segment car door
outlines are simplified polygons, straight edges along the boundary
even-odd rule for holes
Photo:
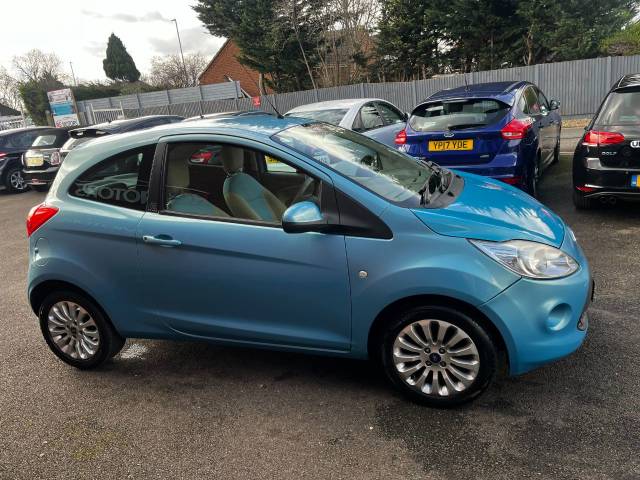
[[[243,139],[209,135],[166,138],[159,146],[159,155],[165,166],[154,165],[150,209],[140,222],[137,235],[140,241],[140,269],[146,307],[158,323],[182,336],[248,344],[337,351],[349,351],[351,335],[350,294],[344,236],[314,233],[287,234],[283,231],[280,222],[252,220],[234,214],[230,204],[210,206],[209,198],[216,198],[201,183],[197,190],[190,187],[198,173],[191,168],[188,178],[175,172],[190,154],[188,142],[210,143],[209,151],[220,145],[224,153],[241,149],[262,153],[304,173],[318,183],[321,199],[330,199],[332,194],[331,180],[320,171],[308,165],[302,170],[298,160],[279,149]],[[242,178],[254,186],[258,180],[248,173],[238,171]],[[180,208],[174,208],[176,193],[181,199]],[[226,195],[227,202],[236,198]]]
[[[550,151],[549,146],[549,124],[548,111],[544,112],[540,102],[536,90],[533,86],[529,86],[524,90],[525,106],[525,113],[532,117],[534,120],[538,135],[538,141],[541,154],[542,165],[545,165],[549,160]]]
[[[386,102],[378,101],[375,104],[384,122],[385,126],[378,130],[375,134],[378,136],[377,140],[389,146],[395,147],[395,139],[397,134],[406,127],[406,115],[401,112],[392,105]]]
[[[551,110],[549,101],[541,90],[537,89],[537,92],[542,114],[546,117],[547,124],[545,128],[545,133],[546,147],[549,151],[545,165],[550,164],[553,160],[555,148],[559,141],[560,129],[560,119],[557,110]]]

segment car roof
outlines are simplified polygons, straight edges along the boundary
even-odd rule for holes
[[[249,116],[264,115],[273,115],[270,113],[265,111],[259,110],[245,110],[241,111],[235,111],[219,112],[188,117],[183,121],[187,122],[204,120],[213,119],[217,119],[229,117]]]
[[[292,109],[286,113],[289,114],[300,112],[312,111],[326,109],[349,109],[355,106],[358,106],[373,101],[379,101],[389,103],[388,101],[378,98],[358,98],[356,99],[346,99],[325,101],[312,103],[299,106]]]
[[[640,73],[636,73],[632,74],[628,74],[621,77],[614,85],[612,90],[617,90],[617,89],[633,87],[640,86]]]
[[[427,101],[455,98],[471,98],[489,96],[497,96],[510,95],[517,90],[527,85],[533,85],[529,82],[523,81],[504,81],[500,82],[491,82],[471,84],[448,89],[441,90],[424,99]]]

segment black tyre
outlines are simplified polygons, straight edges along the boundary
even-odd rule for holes
[[[26,183],[21,168],[15,166],[8,169],[5,175],[5,186],[10,192],[17,193],[21,193],[29,189],[29,187]]]
[[[558,137],[558,139],[556,145],[554,149],[553,158],[551,164],[555,164],[559,162],[560,154],[560,130]]]
[[[41,304],[39,312],[40,327],[45,340],[52,351],[61,359],[68,364],[80,369],[89,369],[97,367],[119,352],[125,343],[125,339],[117,333],[100,308],[92,301],[83,295],[72,291],[57,291],[47,296]]]
[[[402,393],[415,402],[434,407],[450,407],[462,404],[475,398],[487,388],[494,376],[497,368],[497,350],[491,338],[479,324],[466,314],[451,308],[424,306],[412,308],[389,319],[387,327],[381,336],[378,347],[382,366],[388,378]]]
[[[580,210],[584,210],[591,209],[594,204],[592,199],[586,197],[577,191],[575,189],[573,192],[573,202],[576,209]]]
[[[533,164],[529,169],[527,174],[526,187],[526,192],[533,197],[537,199],[538,193],[538,185],[540,174],[540,161],[537,157]]]

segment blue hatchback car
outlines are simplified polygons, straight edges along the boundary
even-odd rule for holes
[[[28,297],[47,344],[60,359],[80,369],[94,368],[118,353],[127,337],[209,341],[232,345],[377,360],[393,384],[413,399],[433,406],[449,406],[472,399],[486,388],[502,361],[514,376],[574,352],[585,338],[592,283],[588,263],[571,230],[557,216],[528,195],[508,185],[471,174],[456,173],[410,157],[359,134],[333,125],[301,119],[264,116],[190,122],[95,140],[73,150],[66,159],[44,203],[33,208],[27,220],[30,253]]]
[[[395,138],[399,149],[413,156],[430,160],[447,167],[494,178],[523,189],[535,197],[540,176],[545,167],[559,160],[561,118],[558,112],[559,101],[548,99],[538,87],[527,81],[482,83],[440,91],[429,97],[413,109],[405,130]]]

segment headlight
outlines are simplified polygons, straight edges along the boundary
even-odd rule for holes
[[[521,240],[512,240],[504,242],[498,242],[475,240],[468,240],[484,253],[514,272],[521,276],[538,279],[549,279],[565,277],[575,272],[579,266],[575,259],[558,249],[541,243]]]

